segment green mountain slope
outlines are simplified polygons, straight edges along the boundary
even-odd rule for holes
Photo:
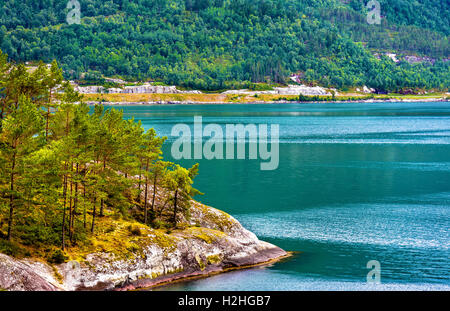
[[[90,77],[98,75],[121,76],[130,79],[152,79],[181,86],[209,90],[243,87],[255,82],[285,83],[289,74],[298,73],[304,82],[342,88],[367,85],[382,91],[396,91],[412,88],[425,88],[448,89],[450,84],[450,64],[446,59],[450,57],[449,41],[449,1],[401,0],[381,0],[382,25],[368,25],[366,18],[368,11],[365,1],[259,0],[80,0],[82,19],[81,25],[68,25],[65,21],[68,12],[67,1],[42,0],[38,1],[0,1],[0,47],[12,60],[25,61],[42,59],[48,62],[56,58],[62,65],[68,78],[78,79],[83,72],[90,72]],[[427,56],[433,59],[433,65],[427,62],[413,65],[403,62],[397,64],[387,57],[375,58],[375,52],[393,52],[405,55]]]

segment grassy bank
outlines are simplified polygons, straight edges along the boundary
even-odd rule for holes
[[[198,225],[192,226],[185,222],[179,224],[177,228],[172,228],[167,224],[163,224],[159,227],[154,228],[132,220],[127,220],[107,212],[107,215],[98,219],[95,234],[91,234],[85,239],[72,246],[68,246],[64,253],[59,247],[50,245],[40,245],[24,243],[21,241],[15,241],[11,242],[0,240],[0,253],[19,258],[32,258],[42,260],[52,264],[57,264],[73,260],[81,262],[85,260],[87,255],[95,253],[111,253],[122,259],[131,259],[142,255],[143,250],[147,247],[152,245],[169,250],[175,250],[177,243],[180,239],[199,239],[204,241],[209,244],[226,236],[224,232],[217,230],[205,228]],[[206,217],[211,214],[206,206],[196,203],[196,208],[202,208],[205,213]],[[220,228],[220,223],[213,219],[215,224]]]
[[[444,93],[438,93],[423,95],[410,95],[392,94],[384,95],[345,93],[335,96],[307,96],[289,95],[259,94],[255,95],[239,94],[84,94],[84,99],[89,102],[112,103],[142,103],[165,102],[181,102],[204,103],[231,103],[280,102],[322,102],[345,101],[383,100],[412,100],[410,101],[449,99],[449,96]]]

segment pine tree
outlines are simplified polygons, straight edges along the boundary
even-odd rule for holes
[[[8,62],[7,59],[8,57],[5,53],[4,55],[0,49],[0,121],[4,119],[4,116],[7,110],[7,99],[5,91],[5,89],[7,82],[8,77],[11,66]],[[0,129],[1,131],[1,126]]]
[[[139,157],[144,171],[143,174],[145,179],[144,198],[144,223],[148,225],[148,201],[149,183],[152,176],[152,172],[151,170],[154,166],[155,162],[161,159],[162,152],[161,149],[163,144],[166,139],[165,137],[161,138],[157,136],[155,129],[150,129],[143,137],[143,147],[140,152]],[[153,222],[155,214],[154,207],[154,199],[153,200],[151,214],[151,221]],[[155,175],[156,179],[160,176]],[[154,197],[156,189],[154,189]],[[158,174],[160,172],[155,172]],[[156,181],[153,183],[156,184]]]
[[[51,65],[49,72],[45,76],[43,83],[45,87],[46,91],[46,98],[44,106],[45,108],[45,121],[46,119],[45,136],[48,141],[49,131],[49,122],[51,115],[51,111],[54,107],[53,100],[53,92],[57,90],[54,89],[62,83],[63,79],[62,69],[60,69],[55,59]]]
[[[15,242],[33,245],[60,245],[63,250],[76,244],[87,236],[96,234],[96,217],[105,216],[104,222],[112,215],[127,218],[132,217],[148,225],[154,225],[157,217],[161,217],[168,203],[173,206],[172,219],[175,227],[180,213],[188,217],[191,198],[199,192],[192,187],[193,180],[198,173],[198,164],[188,170],[169,162],[162,161],[162,146],[166,138],[158,136],[153,128],[145,132],[141,123],[133,120],[124,120],[123,112],[114,109],[106,110],[99,104],[92,109],[83,103],[83,99],[69,83],[60,81],[60,70],[55,61],[50,70],[41,62],[35,70],[30,72],[22,65],[13,66],[7,63],[6,57],[0,53],[0,99],[1,103],[0,134],[0,234]],[[158,191],[169,198],[156,214]],[[145,184],[144,205],[134,199],[141,196],[142,177]],[[60,83],[63,93],[53,93]],[[2,226],[6,219],[7,235]],[[88,222],[88,215],[92,215],[90,228]]]
[[[155,204],[156,196],[158,189],[159,183],[163,183],[162,182],[168,171],[168,168],[174,165],[173,163],[164,161],[157,161],[152,167],[151,176],[153,184],[153,191],[151,209],[152,214],[151,215],[152,217],[151,222],[153,222],[155,217],[156,217],[156,208]]]
[[[12,236],[14,213],[17,205],[17,201],[23,200],[24,194],[18,186],[24,173],[24,162],[27,157],[39,147],[41,135],[40,137],[43,126],[43,121],[41,116],[32,103],[30,99],[23,95],[19,97],[17,108],[10,113],[2,123],[2,132],[0,136],[1,146],[1,157],[5,159],[8,164],[8,168],[7,173],[9,177],[9,209],[8,232],[7,239],[11,240]]]
[[[190,205],[193,195],[200,194],[199,191],[192,187],[193,179],[198,175],[198,169],[199,165],[197,164],[188,170],[178,165],[174,165],[171,170],[166,176],[166,186],[168,190],[173,192],[173,196],[172,201],[173,205],[172,216],[172,223],[174,228],[178,227],[177,226],[178,220],[178,213],[182,212],[183,215],[188,216],[189,214]]]

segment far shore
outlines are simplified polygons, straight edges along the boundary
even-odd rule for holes
[[[377,95],[347,94],[334,97],[330,96],[303,96],[301,101],[298,95],[274,96],[276,95],[260,95],[256,97],[249,95],[201,94],[84,94],[84,101],[88,104],[92,105],[99,104],[123,106],[140,105],[146,105],[150,106],[157,105],[218,105],[241,104],[287,104],[310,103],[347,103],[351,102],[358,103],[372,103],[403,102],[407,103],[414,102],[446,102],[450,101],[450,96],[444,93],[443,94],[417,95],[400,95],[396,94],[382,95]]]

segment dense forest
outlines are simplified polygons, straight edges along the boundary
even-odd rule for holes
[[[50,62],[55,58],[59,61],[67,79],[80,79],[84,72],[93,78],[103,75],[123,77],[130,80],[154,80],[175,85],[206,90],[216,90],[242,87],[255,82],[285,83],[289,74],[298,73],[306,83],[343,89],[365,85],[384,91],[397,91],[409,88],[447,90],[450,84],[449,65],[450,49],[448,38],[450,31],[449,21],[450,5],[448,1],[434,0],[381,0],[382,25],[367,24],[367,1],[351,0],[346,1],[328,0],[135,0],[81,0],[81,25],[65,23],[68,12],[67,1],[43,0],[1,0],[0,5],[0,48],[13,60],[19,62],[38,60]],[[375,58],[375,52],[392,52],[402,54],[432,57],[436,62],[412,64],[403,61],[397,64],[387,57]]]
[[[106,110],[101,106],[89,107],[83,103],[77,104],[82,99],[67,82],[63,82],[62,71],[54,61],[50,69],[42,62],[35,71],[29,73],[23,65],[14,66],[7,62],[6,54],[0,53],[0,245],[0,252],[12,255],[25,255],[26,245],[35,248],[53,246],[64,249],[82,242],[96,234],[96,222],[104,217],[137,221],[155,228],[176,228],[180,218],[185,219],[189,216],[191,197],[199,192],[192,187],[194,178],[198,173],[198,164],[189,169],[162,160],[161,148],[166,138],[158,137],[153,128],[145,132],[139,121],[124,120],[121,110]],[[63,253],[59,251],[48,255],[59,262]],[[158,206],[155,201],[156,195],[165,198]]]

